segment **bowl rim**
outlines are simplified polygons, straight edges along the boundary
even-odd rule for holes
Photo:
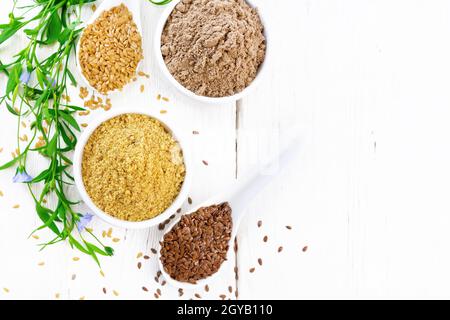
[[[83,201],[93,213],[104,221],[109,223],[115,226],[130,229],[142,229],[152,227],[164,222],[179,209],[186,200],[191,186],[191,154],[185,138],[176,127],[171,121],[161,119],[154,111],[136,107],[132,108],[112,110],[94,118],[90,121],[88,126],[83,132],[78,139],[73,158],[74,178],[76,187]],[[84,149],[87,142],[95,130],[103,123],[111,119],[124,114],[139,114],[151,117],[157,120],[169,131],[180,146],[183,154],[183,159],[185,167],[185,178],[182,184],[180,191],[177,196],[168,208],[157,216],[147,220],[139,221],[128,221],[119,219],[112,216],[97,207],[86,191],[82,177],[81,168]]]
[[[250,84],[240,92],[230,96],[220,97],[214,97],[202,96],[195,93],[186,88],[174,78],[168,69],[161,53],[161,39],[162,33],[168,19],[168,18],[175,7],[181,0],[175,0],[170,3],[167,6],[161,14],[155,30],[154,43],[154,55],[162,73],[169,82],[181,92],[185,94],[185,95],[198,101],[210,104],[222,104],[231,102],[235,102],[245,97],[258,86],[264,76],[267,72],[268,66],[270,60],[269,39],[263,11],[255,4],[253,0],[245,0],[251,7],[257,9],[262,24],[264,28],[263,32],[265,39],[266,47],[264,60],[259,67],[256,76]]]

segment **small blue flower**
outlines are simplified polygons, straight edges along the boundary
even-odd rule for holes
[[[79,232],[82,232],[91,221],[93,217],[93,215],[89,213],[86,214],[81,216],[80,220],[77,223],[77,228]]]
[[[30,183],[33,179],[25,170],[24,168],[19,167],[16,172],[16,174],[13,178],[13,183]]]
[[[21,83],[26,84],[28,84],[29,81],[31,76],[31,73],[26,70],[22,71],[22,72],[20,76],[20,79]]]

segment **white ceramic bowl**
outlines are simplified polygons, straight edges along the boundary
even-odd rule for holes
[[[191,162],[190,153],[186,141],[180,133],[176,131],[172,125],[168,125],[168,122],[159,118],[158,115],[150,111],[137,108],[127,109],[120,110],[112,110],[104,113],[90,122],[88,126],[79,138],[74,154],[73,162],[75,183],[82,199],[93,212],[96,215],[105,221],[116,226],[131,229],[139,229],[151,227],[159,224],[165,221],[181,207],[183,203],[187,198],[191,183]],[[186,174],[180,192],[171,205],[161,214],[151,219],[137,222],[121,220],[114,217],[106,213],[96,206],[86,191],[83,181],[81,171],[82,158],[85,146],[89,138],[95,130],[100,125],[106,121],[120,115],[130,113],[146,115],[156,119],[162,123],[178,142],[182,150]]]
[[[269,44],[267,28],[263,14],[259,8],[250,0],[246,0],[248,4],[254,8],[258,8],[259,15],[264,27],[264,35],[266,39],[266,52],[265,59],[260,66],[256,77],[249,86],[242,91],[232,96],[220,97],[213,97],[201,96],[187,89],[174,78],[168,69],[164,61],[161,51],[161,38],[163,30],[166,24],[167,20],[174,8],[181,0],[175,0],[170,3],[162,13],[160,18],[156,27],[154,42],[155,57],[163,74],[173,86],[186,95],[192,98],[205,103],[216,104],[234,102],[246,96],[251,91],[256,88],[266,71],[269,58]]]

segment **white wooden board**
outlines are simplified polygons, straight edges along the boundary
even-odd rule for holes
[[[211,291],[186,292],[182,299],[190,299],[198,292],[203,298],[219,298],[220,293],[235,299],[234,290],[238,286],[240,299],[273,298],[448,298],[450,259],[450,125],[450,5],[449,1],[401,0],[288,0],[278,1],[258,0],[267,25],[271,55],[270,70],[258,89],[237,104],[218,106],[202,105],[179,94],[161,75],[153,59],[152,34],[161,10],[147,3],[143,4],[145,59],[143,70],[152,76],[147,80],[142,79],[126,88],[127,95],[113,95],[113,108],[123,108],[137,104],[168,111],[167,115],[187,132],[200,131],[190,139],[194,150],[195,176],[191,196],[195,204],[213,194],[264,161],[288,142],[293,126],[302,136],[302,154],[296,166],[283,174],[252,203],[238,236],[239,249],[235,262],[239,268],[239,281],[235,281],[233,271],[226,272],[218,282],[210,285]],[[38,253],[37,240],[27,238],[29,232],[39,224],[25,186],[11,184],[13,171],[0,172],[0,188],[5,194],[0,200],[0,288],[9,288],[9,294],[0,289],[0,299],[31,298],[54,299],[56,293],[66,299],[154,299],[153,293],[159,286],[153,279],[157,269],[155,256],[142,262],[142,269],[138,269],[136,255],[155,246],[161,234],[156,228],[140,231],[114,229],[113,236],[120,238],[114,258],[102,259],[103,278],[94,263],[62,244]],[[6,161],[15,147],[16,120],[1,107],[0,146],[4,148],[0,160]],[[0,58],[6,57],[20,48],[24,41],[18,38],[12,45],[0,48]],[[162,287],[162,299],[178,299],[177,288]],[[11,3],[3,0],[0,4],[0,21],[5,21]],[[110,226],[96,219],[92,227],[99,234]],[[158,93],[171,98],[169,103],[155,100]],[[143,82],[146,88],[144,94],[138,91]],[[5,77],[0,75],[0,85],[4,87]],[[233,285],[233,295],[228,292],[228,285]],[[38,235],[44,239],[50,235],[43,232]],[[18,209],[11,209],[16,202],[22,206]],[[71,259],[75,256],[82,258],[77,263]],[[204,166],[201,160],[207,160],[210,166]]]

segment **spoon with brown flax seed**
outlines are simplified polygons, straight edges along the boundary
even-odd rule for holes
[[[173,221],[161,239],[158,249],[158,260],[160,269],[167,282],[175,287],[186,289],[192,289],[204,286],[218,276],[224,269],[225,263],[233,252],[233,242],[237,234],[241,222],[246,213],[246,208],[256,195],[262,191],[267,185],[298,159],[300,148],[300,142],[297,137],[282,153],[262,169],[258,168],[244,178],[238,180],[228,188],[218,195],[207,200],[186,214],[179,217]],[[204,228],[200,232],[197,228]],[[187,239],[182,239],[185,234]],[[266,175],[265,172],[272,172]]]

